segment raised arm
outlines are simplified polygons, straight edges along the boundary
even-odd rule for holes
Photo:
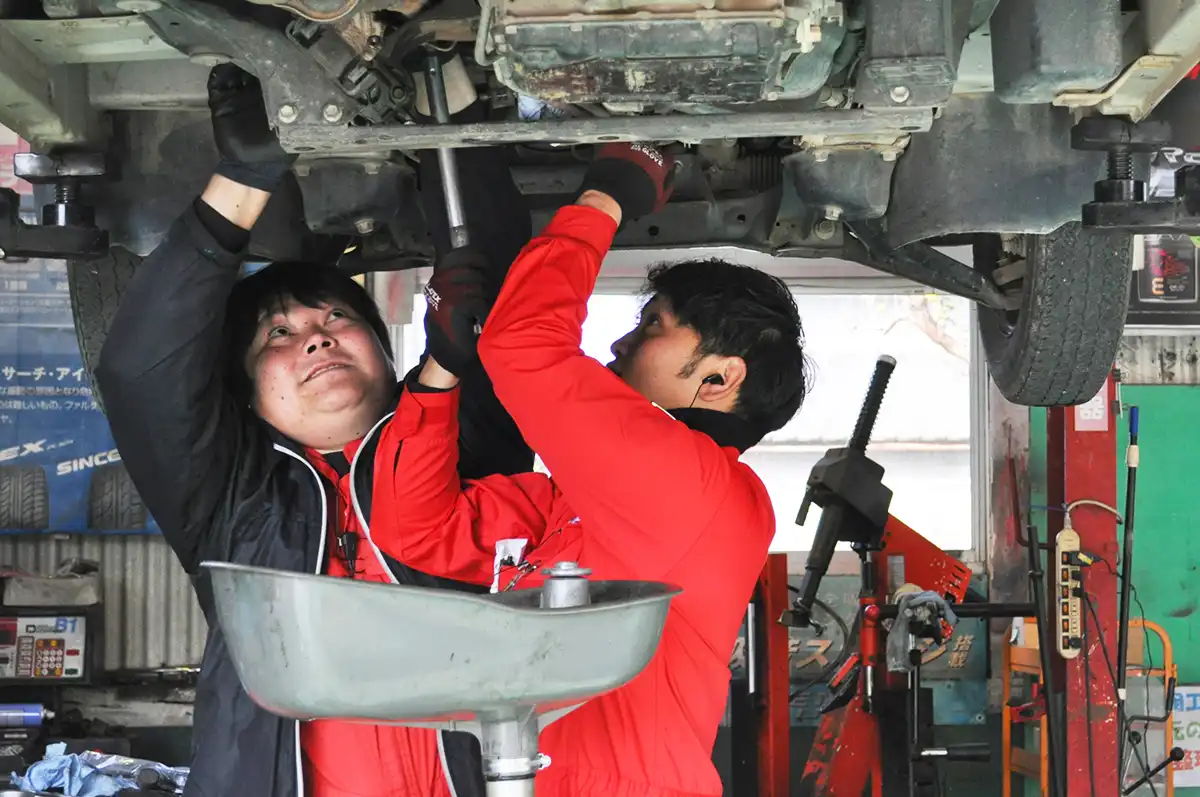
[[[219,553],[211,544],[212,518],[231,485],[250,483],[271,454],[270,444],[246,409],[235,405],[224,384],[221,352],[226,301],[237,279],[250,230],[265,206],[271,190],[291,164],[268,126],[258,81],[227,64],[212,71],[209,89],[216,139],[225,159],[201,197],[179,218],[161,245],[146,259],[128,286],[101,353],[96,376],[114,438],[137,489],[186,569],[194,573],[201,559]]]
[[[609,370],[580,350],[581,328],[600,267],[615,234],[622,211],[609,195],[601,193],[582,197],[583,206],[564,207],[514,263],[479,339],[479,354],[500,398],[535,451],[543,458],[560,489],[586,523],[587,534],[600,537],[636,527],[636,539],[602,539],[609,549],[634,551],[647,577],[668,570],[691,546],[729,487],[735,463],[708,436],[694,432],[640,395]]]
[[[537,544],[557,515],[565,512],[549,479],[540,474],[499,475],[461,483],[458,476],[458,380],[430,359],[422,371],[409,374],[396,414],[384,433],[377,450],[373,505],[389,507],[385,512],[374,511],[371,523],[372,542],[388,555],[406,565],[431,574],[477,584],[492,584],[499,561],[507,550],[519,551]]]

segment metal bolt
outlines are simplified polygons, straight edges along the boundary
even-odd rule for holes
[[[341,120],[342,116],[342,109],[337,105],[333,103],[329,103],[324,106],[322,112],[323,118],[330,123],[335,123]]]
[[[543,584],[540,604],[543,609],[564,608],[582,606],[590,603],[589,584],[587,577],[592,571],[573,562],[558,562],[551,568],[541,570],[547,577]]]
[[[78,199],[78,185],[72,181],[56,183],[55,188],[55,193],[56,203],[63,204],[74,202]]]
[[[279,121],[284,124],[290,124],[295,122],[298,117],[298,110],[295,105],[289,104],[285,104],[279,107],[277,115]]]
[[[830,205],[825,207],[825,218],[832,221],[838,220],[842,215],[842,209],[837,206]]]
[[[1107,162],[1108,180],[1133,180],[1132,155],[1124,146],[1117,146],[1107,154]]]
[[[846,98],[845,92],[839,89],[829,89],[827,88],[822,90],[820,103],[826,107],[835,108],[843,104]]]
[[[581,578],[590,575],[592,571],[588,568],[580,567],[576,562],[570,561],[562,561],[555,564],[550,568],[543,569],[542,573],[551,577],[566,578]]]
[[[381,170],[381,163],[374,161],[368,161],[363,164],[364,172],[368,175],[378,175]]]
[[[116,0],[114,5],[121,10],[132,13],[144,13],[156,11],[160,9],[163,4],[158,0]]]
[[[189,55],[189,61],[194,64],[201,66],[210,68],[221,64],[231,62],[231,58],[223,54],[211,52],[196,52]]]
[[[364,235],[369,235],[375,230],[375,223],[373,219],[369,218],[363,218],[355,221],[355,227],[359,234]]]
[[[899,104],[905,104],[910,98],[911,94],[909,89],[905,86],[895,86],[890,90],[889,95],[893,102]]]
[[[814,231],[815,236],[821,240],[828,240],[832,238],[836,231],[835,223],[828,219],[819,221],[815,226]]]
[[[893,162],[897,160],[899,154],[896,150],[892,149],[887,149],[882,152],[882,157],[883,161],[888,162]]]

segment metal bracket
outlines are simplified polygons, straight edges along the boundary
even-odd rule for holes
[[[287,37],[308,53],[321,69],[336,81],[342,91],[361,105],[353,113],[359,120],[373,124],[380,124],[404,116],[401,107],[415,95],[412,81],[407,75],[386,67],[378,61],[368,61],[358,56],[350,46],[336,31],[316,22],[305,20],[295,20],[286,29]],[[322,110],[322,119],[331,124],[349,121],[343,118],[342,110],[337,104],[327,104]]]
[[[268,114],[285,128],[294,124],[310,123],[328,128],[327,118],[350,119],[359,111],[359,102],[348,95],[301,49],[282,31],[208,3],[191,0],[164,0],[161,9],[143,14],[142,18],[161,39],[189,56],[200,54],[229,59],[257,76],[261,82]]]
[[[1175,197],[1168,199],[1145,200],[1145,182],[1134,178],[1131,156],[1135,152],[1155,152],[1170,141],[1170,128],[1165,122],[1149,122],[1138,124],[1107,117],[1091,117],[1081,120],[1072,130],[1072,148],[1079,150],[1108,151],[1108,178],[1095,182],[1094,201],[1083,205],[1081,216],[1083,227],[1141,233],[1169,233],[1200,234],[1200,167],[1187,165],[1175,171]]]
[[[46,226],[62,227],[67,226],[94,227],[94,212],[91,206],[79,201],[78,191],[80,182],[97,179],[106,173],[103,153],[79,152],[70,152],[53,155],[46,155],[34,153],[19,153],[13,157],[13,170],[15,176],[35,185],[53,185],[55,189],[55,201],[42,207],[41,223]]]
[[[1142,121],[1191,70],[1200,58],[1200,4],[1192,0],[1181,2],[1177,0],[1148,0],[1143,3],[1139,31],[1144,30],[1144,38],[1135,43],[1140,48],[1144,47],[1147,54],[1136,59],[1103,91],[1067,91],[1054,98],[1053,105],[1071,108],[1091,107],[1108,116],[1126,116],[1134,122]]]
[[[847,242],[847,258],[887,273],[909,279],[937,290],[972,300],[984,306],[1004,311],[1015,309],[1013,299],[1007,296],[981,272],[946,255],[923,243],[913,243],[894,249],[886,242],[886,234],[878,220],[847,222],[848,229],[861,244],[862,251],[857,251]]]
[[[92,226],[67,225],[59,226],[35,226],[26,224],[19,218],[19,196],[10,189],[0,189],[0,261],[12,258],[85,259],[103,256],[108,250],[108,233]]]

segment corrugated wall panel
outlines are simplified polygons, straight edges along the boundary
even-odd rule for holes
[[[1193,334],[1126,334],[1118,359],[1123,381],[1127,384],[1154,385],[1200,385],[1200,336]]]
[[[105,610],[105,668],[109,670],[139,670],[175,667],[198,666],[201,660],[207,627],[188,578],[172,552],[161,537],[154,535],[120,536],[45,535],[0,536],[0,564],[39,574],[51,574],[63,559],[79,557],[97,561],[101,569]]]

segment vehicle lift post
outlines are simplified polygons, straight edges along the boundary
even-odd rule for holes
[[[1111,570],[1101,565],[1088,568],[1082,580],[1099,620],[1099,629],[1084,599],[1084,623],[1087,628],[1085,653],[1069,660],[1053,656],[1055,672],[1049,677],[1048,708],[1057,703],[1065,708],[1066,797],[1088,797],[1093,794],[1116,795],[1119,787],[1118,742],[1121,732],[1116,691],[1103,650],[1117,651],[1117,578]],[[1089,500],[1115,507],[1117,502],[1117,418],[1119,413],[1114,379],[1110,376],[1094,399],[1082,405],[1047,410],[1047,503],[1052,507],[1071,507],[1076,501]],[[1080,549],[1116,566],[1118,551],[1115,515],[1094,505],[1078,504],[1071,511],[1071,525],[1080,537]],[[1051,542],[1063,528],[1066,513],[1049,512],[1049,538]],[[1047,568],[1049,594],[1055,597],[1057,561]]]

